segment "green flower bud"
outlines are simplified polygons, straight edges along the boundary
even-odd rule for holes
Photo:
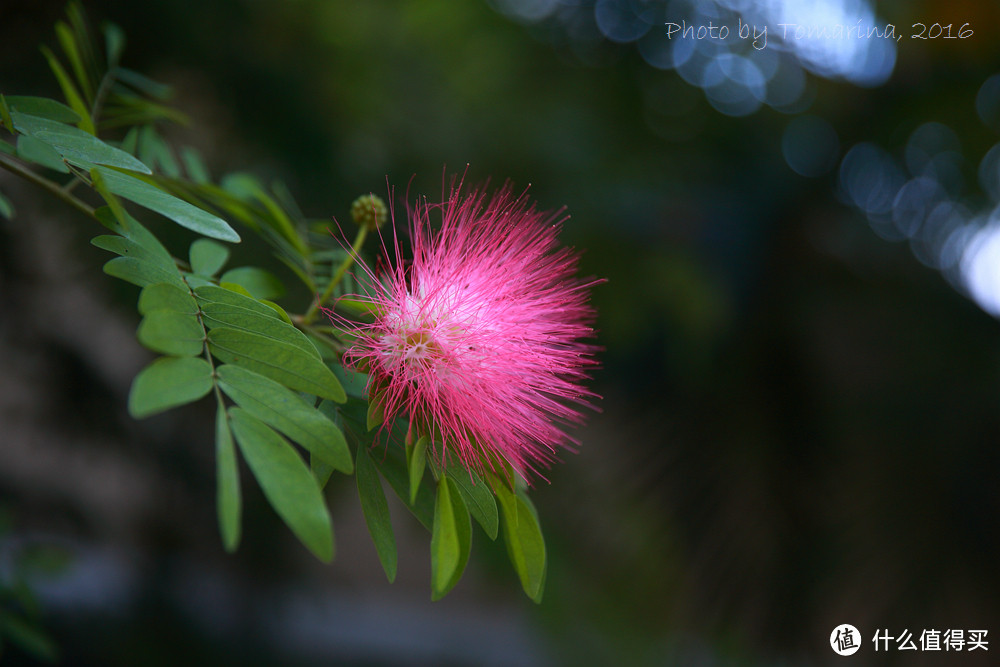
[[[359,197],[352,203],[350,211],[351,216],[355,223],[360,226],[364,226],[373,231],[381,226],[388,219],[388,210],[384,201],[378,196],[371,194],[367,194]]]

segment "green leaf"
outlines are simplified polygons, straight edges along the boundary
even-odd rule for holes
[[[288,212],[292,219],[301,223],[304,217],[301,210],[284,181],[276,180],[271,181],[271,190],[282,209]]]
[[[275,201],[261,186],[254,177],[243,173],[234,173],[226,176],[221,183],[223,189],[245,201],[255,201],[263,205],[266,212],[263,220],[294,248],[297,253],[304,256],[308,253],[308,248],[296,230],[292,222],[287,215]]]
[[[17,156],[17,151],[15,146],[6,141],[0,140],[0,152],[13,156]],[[17,136],[23,136],[22,134]]]
[[[202,353],[205,339],[205,332],[197,317],[168,310],[154,310],[144,317],[137,331],[138,340],[149,349],[165,354],[181,357],[193,357]]]
[[[520,579],[525,592],[535,603],[540,602],[544,586],[546,566],[546,551],[544,541],[535,511],[529,500],[521,492],[515,493],[499,482],[494,489],[503,515],[504,535],[509,557]]]
[[[216,242],[206,239],[197,239],[190,245],[189,256],[191,267],[193,272],[210,278],[221,269],[229,258],[230,252],[228,248]]]
[[[173,262],[164,257],[154,250],[148,250],[137,242],[127,237],[118,235],[101,235],[92,239],[91,244],[97,247],[119,255],[123,257],[128,257],[147,262],[160,268],[169,270],[174,267]]]
[[[287,441],[265,424],[238,407],[232,407],[229,411],[233,433],[244,457],[272,507],[308,549],[323,562],[331,562],[334,550],[332,522],[319,486],[303,460]]]
[[[224,547],[230,553],[235,552],[240,540],[242,503],[236,454],[225,408],[220,399],[218,406],[216,424],[217,502],[217,514]]]
[[[184,272],[184,278],[190,288],[194,289],[199,287],[208,286],[214,286],[211,279],[200,275],[188,272]]]
[[[493,493],[487,484],[473,471],[457,466],[449,466],[446,471],[447,476],[454,482],[466,503],[471,514],[483,528],[491,540],[495,540],[498,534],[499,524],[498,509]]]
[[[420,437],[414,445],[406,448],[407,462],[409,485],[409,496],[411,504],[415,503],[426,465],[426,448],[430,440],[429,436],[425,435]]]
[[[340,363],[335,363],[332,367],[333,371],[349,396],[364,398],[367,396],[367,388],[369,377],[366,373],[364,373],[346,368]]]
[[[138,145],[139,129],[138,127],[132,127],[126,134],[120,144],[120,149],[134,156],[137,154]]]
[[[265,316],[249,309],[217,302],[206,302],[202,307],[206,325],[210,330],[222,326],[243,331],[293,345],[318,360],[320,356],[316,348],[302,332],[282,320],[274,318],[276,310]],[[266,309],[265,304],[258,304]]]
[[[461,556],[459,540],[454,508],[452,502],[447,480],[441,480],[438,485],[435,505],[431,544],[432,589],[435,594],[446,587],[454,574]]]
[[[113,95],[103,109],[103,116],[100,126],[103,130],[121,127],[133,127],[157,123],[163,121],[186,125],[190,122],[187,116],[178,110],[166,105],[156,103],[145,97],[136,94],[119,82],[113,86]]]
[[[318,358],[322,358],[316,346],[300,331],[292,326],[291,318],[278,304],[265,300],[258,301],[242,287],[233,283],[222,282],[220,287],[210,286],[198,291],[200,298],[222,304],[217,307],[207,307],[211,317],[208,321],[208,327],[224,325],[266,335],[295,345]],[[288,326],[283,328],[271,322],[259,322],[254,316],[262,316],[269,320],[278,319]]]
[[[263,315],[273,319],[280,319],[279,315],[270,308],[250,296],[237,293],[231,290],[216,286],[206,286],[195,289],[195,293],[200,300],[224,304],[230,306],[251,311],[259,315]]]
[[[390,582],[394,581],[397,570],[397,550],[387,502],[378,473],[365,446],[359,446],[357,456],[357,485],[363,513],[381,563]]]
[[[88,101],[92,101],[94,92],[92,83],[84,65],[82,57],[72,30],[66,23],[59,21],[55,27],[57,37],[68,59],[84,95]]]
[[[9,220],[13,218],[16,212],[14,206],[7,197],[0,193],[0,216],[1,216]]]
[[[370,396],[369,401],[366,422],[367,430],[370,431],[377,427],[382,425],[385,421],[384,408],[384,390],[376,392],[374,396]]]
[[[157,187],[135,177],[109,169],[98,168],[105,180],[111,192],[162,215],[185,227],[205,236],[226,241],[238,242],[241,238],[224,220],[208,212],[169,194]]]
[[[67,161],[88,170],[96,164],[118,167],[149,174],[151,172],[148,167],[125,151],[112,147],[91,134],[70,125],[14,111],[11,115],[14,125],[19,132],[29,135],[52,146]]]
[[[162,283],[148,286],[141,292],[138,303],[138,312],[143,315],[159,310],[192,315],[197,315],[199,311],[197,303],[190,293],[171,284]]]
[[[159,283],[168,283],[186,291],[186,286],[170,255],[154,236],[133,218],[125,212],[125,219],[128,223],[128,229],[124,228],[108,207],[102,207],[95,212],[98,218],[105,226],[115,230],[125,236],[107,235],[96,237],[90,242],[96,246],[123,256],[112,260],[105,264],[104,272],[142,287]]]
[[[255,177],[246,173],[233,172],[225,175],[220,184],[223,189],[230,194],[242,200],[251,201],[255,199],[257,194],[263,191],[263,188]]]
[[[135,418],[143,418],[200,399],[211,390],[213,383],[211,366],[202,358],[179,358],[165,357],[156,360],[137,375],[132,384],[128,405],[130,414]]]
[[[95,213],[98,220],[104,226],[117,234],[124,236],[153,255],[159,258],[159,262],[165,265],[175,266],[173,257],[152,233],[131,216],[127,216],[127,226],[116,219],[109,207],[105,206],[97,209]]]
[[[440,595],[442,597],[450,591],[459,582],[466,567],[471,553],[472,535],[472,526],[469,512],[465,505],[460,493],[454,485],[452,480],[448,480],[449,490],[456,513],[456,526],[459,530],[460,554],[460,560],[450,582]]]
[[[261,232],[258,216],[251,207],[216,185],[207,182],[196,186],[195,192],[214,206],[221,209],[228,215],[240,221],[256,232]]]
[[[86,80],[84,86],[92,89],[96,87],[97,71],[98,70],[91,40],[91,32],[87,24],[80,0],[71,0],[66,6],[66,14],[72,27],[78,49],[82,69],[80,77]],[[94,94],[90,93],[91,101]],[[90,73],[89,79],[86,72]]]
[[[314,356],[291,344],[252,332],[224,327],[211,329],[208,335],[211,353],[224,362],[236,364],[277,381],[290,388],[339,402],[346,401],[346,395],[336,378],[328,368]]]
[[[180,168],[170,148],[163,140],[152,125],[145,125],[139,133],[138,154],[139,159],[149,166],[170,178],[178,178],[182,175]]]
[[[170,272],[148,262],[130,257],[117,257],[107,262],[103,267],[104,273],[141,287],[145,287],[154,284],[168,282],[174,284],[184,284],[179,275],[175,276]]]
[[[468,560],[471,549],[471,520],[460,493],[451,480],[446,477],[439,481],[431,542],[432,600],[439,600],[455,586],[461,577]]]
[[[180,149],[180,156],[186,173],[191,181],[197,184],[203,184],[209,182],[210,176],[207,168],[198,151],[191,147],[185,146]]]
[[[254,297],[243,287],[235,283],[220,281],[218,286],[228,291],[237,293],[251,299]]]
[[[55,100],[43,97],[23,96],[10,96],[6,98],[9,109],[18,112],[63,123],[75,124],[81,120],[79,114],[69,107]]]
[[[88,108],[73,82],[52,51],[43,45],[42,52],[57,79],[69,106],[81,117],[78,124],[81,131],[92,136],[96,134],[96,128],[90,116]]]
[[[110,22],[103,22],[102,27],[106,46],[107,64],[109,69],[115,68],[120,61],[121,55],[125,47],[126,40],[125,35],[121,28],[115,24]]]
[[[332,475],[334,468],[315,455],[310,455],[310,469],[320,488],[324,488]]]
[[[245,411],[281,432],[335,468],[346,473],[353,472],[353,464],[346,440],[336,424],[315,408],[305,402],[294,393],[273,380],[241,367],[232,365],[222,365],[216,369],[220,388]]]
[[[69,173],[69,169],[58,152],[51,146],[29,135],[21,135],[17,136],[17,156],[21,159],[35,163],[62,173]]]
[[[285,289],[280,280],[268,271],[255,267],[238,267],[230,270],[223,274],[220,281],[233,283],[241,285],[257,299],[274,299],[285,295]]]
[[[397,496],[425,528],[432,530],[435,495],[432,486],[424,485],[420,487],[415,501],[409,500],[409,482],[406,462],[402,449],[397,447],[388,447],[383,458],[374,460],[376,465]]]
[[[345,298],[341,298],[336,301],[336,307],[345,309],[355,314],[366,315],[376,315],[380,313],[380,309],[378,305],[367,301]]]
[[[310,454],[310,467],[321,488],[325,488],[334,470],[332,466],[313,454]],[[344,422],[337,403],[326,399],[322,399],[316,409],[329,419],[343,432]]]
[[[259,302],[273,309],[286,324],[293,325],[291,318],[285,310],[278,304],[272,301],[263,299]],[[308,335],[307,338],[319,352],[318,347]],[[338,374],[338,380],[340,380],[340,376]]]
[[[307,287],[309,291],[314,293],[319,291],[315,282],[302,265],[306,260],[301,257],[293,259],[279,254],[277,258],[291,270],[303,283]]]
[[[90,42],[90,31],[85,21],[81,0],[70,0],[66,8],[66,12],[80,45],[80,50],[84,58],[84,62],[93,63],[93,52]]]

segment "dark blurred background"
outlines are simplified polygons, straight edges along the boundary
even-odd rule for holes
[[[98,228],[3,172],[0,186],[19,214],[0,226],[0,499],[10,526],[0,545],[0,575],[30,546],[53,545],[69,554],[62,570],[29,577],[66,665],[489,665],[596,664],[660,665],[991,664],[990,653],[874,652],[873,633],[952,629],[1000,631],[1000,449],[1000,243],[994,211],[1000,196],[1000,10],[992,0],[871,2],[567,0],[410,1],[87,0],[90,23],[113,20],[128,36],[125,64],[171,85],[192,126],[163,129],[171,139],[199,147],[215,174],[238,170],[285,182],[309,217],[346,219],[350,201],[363,192],[441,193],[443,170],[528,185],[542,208],[569,207],[563,240],[583,250],[582,272],[609,279],[595,290],[604,365],[593,382],[603,409],[575,434],[583,445],[533,491],[551,553],[545,600],[537,607],[522,595],[502,548],[477,535],[467,576],[444,602],[429,602],[429,537],[398,503],[392,506],[401,551],[399,580],[386,584],[348,479],[329,489],[339,548],[333,567],[316,563],[276,518],[247,477],[243,545],[235,556],[224,555],[215,525],[211,406],[198,405],[136,423],[123,410],[131,378],[151,357],[134,341],[136,290],[99,272],[106,255],[86,243]],[[0,92],[59,96],[36,44],[56,45],[52,25],[64,14],[61,0],[1,0],[0,5]],[[865,646],[850,659],[831,652],[829,634],[841,622],[859,627]],[[730,28],[728,40],[666,37],[665,24],[709,25]],[[767,45],[738,37],[738,22],[769,30]],[[3,664],[34,664],[29,656],[7,646]],[[261,258],[262,246],[248,239],[235,258]],[[779,25],[829,28],[812,36]]]

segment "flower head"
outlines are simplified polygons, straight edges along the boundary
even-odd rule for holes
[[[383,200],[379,197],[373,194],[361,195],[351,204],[350,214],[352,219],[357,225],[366,227],[370,230],[374,230],[382,226],[388,216],[388,210]]]
[[[558,246],[559,214],[537,212],[524,193],[515,197],[507,185],[488,198],[481,188],[464,195],[454,181],[448,199],[440,204],[419,203],[408,212],[413,261],[404,263],[398,237],[385,255],[392,268],[379,277],[364,267],[374,285],[361,298],[371,303],[376,314],[374,323],[351,323],[357,338],[345,355],[346,362],[363,366],[370,375],[369,393],[380,396],[387,420],[405,415],[417,433],[433,436],[432,453],[443,460],[449,451],[468,469],[485,472],[505,460],[522,474],[551,464],[558,450],[575,444],[561,427],[583,419],[578,410],[596,396],[581,386],[594,361],[595,347],[581,341],[592,336],[593,309],[588,305],[589,289],[595,283],[575,279],[578,257],[571,249]],[[441,216],[440,228],[432,229],[431,213]]]

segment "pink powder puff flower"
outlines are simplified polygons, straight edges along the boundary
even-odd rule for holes
[[[588,305],[590,288],[600,280],[576,280],[578,256],[572,249],[558,246],[557,238],[564,216],[536,211],[525,193],[514,197],[508,183],[487,200],[484,188],[461,195],[462,183],[453,181],[448,200],[438,205],[421,201],[408,212],[413,261],[404,263],[398,237],[394,240],[392,253],[383,248],[391,267],[381,276],[363,265],[372,286],[356,297],[373,305],[374,323],[348,322],[334,314],[337,323],[350,329],[357,338],[344,355],[345,362],[370,373],[369,395],[380,396],[388,425],[397,416],[407,416],[415,433],[432,435],[431,455],[443,462],[450,451],[468,470],[495,472],[502,459],[523,475],[553,463],[559,449],[579,444],[564,432],[562,426],[583,421],[578,409],[598,396],[580,386],[596,363],[592,355],[599,349],[580,340],[593,337],[594,310]],[[431,228],[431,213],[440,214],[442,222],[436,231]]]

